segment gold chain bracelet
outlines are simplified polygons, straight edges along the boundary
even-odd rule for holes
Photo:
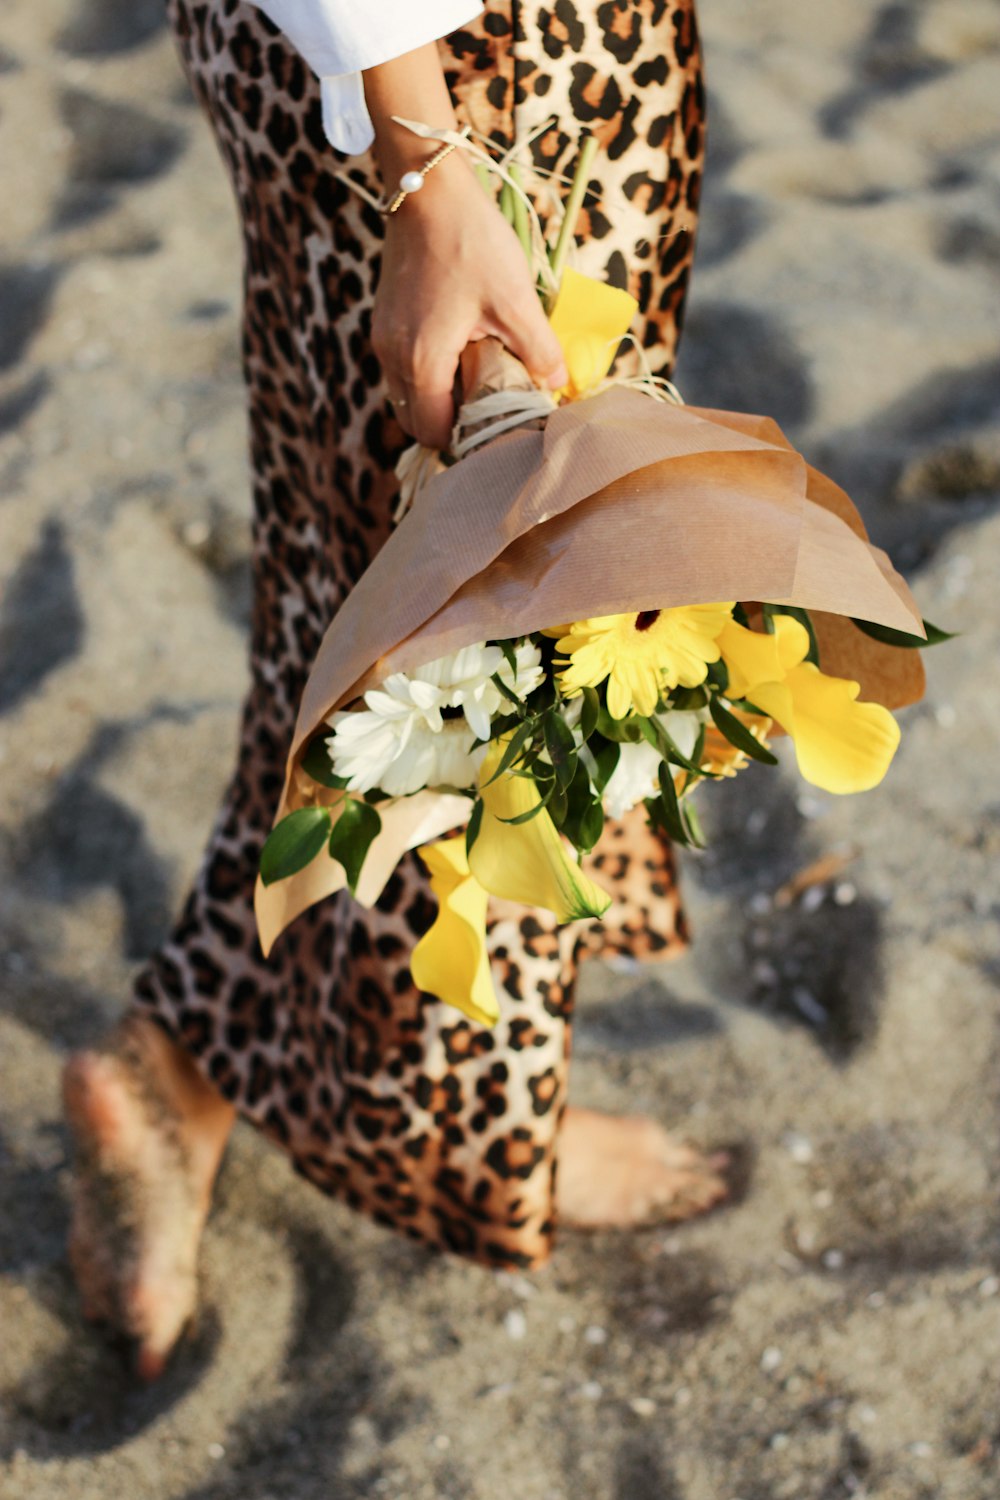
[[[445,142],[420,168],[405,172],[400,179],[398,187],[394,195],[383,204],[381,211],[386,215],[393,215],[398,211],[407,197],[423,188],[426,176],[448,156],[457,149],[457,142]],[[461,131],[461,139],[467,139],[471,132],[468,126]]]

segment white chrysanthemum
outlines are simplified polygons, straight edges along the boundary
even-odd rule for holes
[[[608,816],[613,819],[620,818],[640,802],[654,795],[657,789],[657,777],[660,761],[659,752],[644,741],[635,744],[621,743],[618,763],[604,790],[604,805]]]
[[[418,669],[413,677],[438,687],[444,696],[443,706],[461,709],[478,739],[489,740],[492,717],[502,709],[507,700],[492,679],[495,675],[522,700],[539,685],[543,677],[539,651],[531,641],[525,641],[514,648],[515,668],[514,672],[499,647],[484,644],[467,647]]]
[[[447,786],[462,790],[474,786],[485,746],[473,750],[476,736],[464,718],[439,720],[439,728],[432,728],[419,709],[387,714],[375,707],[333,715],[329,722],[336,731],[329,745],[334,772],[346,780],[348,790],[359,795],[376,788],[391,796],[405,796],[427,787]]]
[[[644,740],[635,744],[621,743],[618,763],[604,790],[604,803],[608,816],[614,819],[620,818],[639,803],[656,794],[658,789],[658,776],[661,757],[658,750]],[[697,742],[701,721],[697,713],[674,710],[656,716],[679,750],[686,757],[690,757]]]
[[[328,722],[336,731],[329,745],[334,772],[346,780],[349,792],[362,793],[377,788],[392,796],[403,796],[427,787],[448,786],[463,789],[474,786],[485,746],[473,751],[475,740],[489,740],[491,721],[506,699],[491,678],[495,673],[522,699],[537,687],[543,676],[538,649],[526,641],[515,649],[515,673],[499,648],[483,644],[467,647],[407,673],[392,674],[379,688],[364,694],[365,709],[334,714]]]

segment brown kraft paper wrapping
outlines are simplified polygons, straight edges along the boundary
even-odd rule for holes
[[[923,636],[922,620],[908,588],[883,551],[871,545],[858,511],[840,487],[809,466],[768,418],[666,404],[630,387],[616,386],[553,411],[543,428],[519,428],[490,442],[430,480],[341,607],[321,643],[301,701],[277,821],[301,806],[338,804],[344,794],[319,786],[299,768],[303,749],[328,716],[397,671],[409,670],[475,641],[514,637],[581,618],[732,599],[801,605],[813,614],[824,672],[860,682],[861,698],[897,708],[920,698],[925,680],[918,652],[881,645],[850,624],[850,615]],[[380,808],[384,828],[369,850],[357,896],[365,905],[374,902],[402,852],[463,824],[471,807],[467,798],[427,791]],[[258,880],[254,904],[264,953],[296,915],[346,884],[341,865],[324,853],[298,874],[266,887]],[[492,389],[525,382],[517,363],[484,340],[467,388]]]

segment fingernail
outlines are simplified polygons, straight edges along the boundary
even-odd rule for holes
[[[553,389],[557,389],[568,383],[569,379],[568,371],[564,364],[557,367],[548,374],[547,381],[549,388]]]

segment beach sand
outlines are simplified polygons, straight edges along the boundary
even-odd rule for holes
[[[997,1068],[1000,654],[1000,321],[1000,14],[993,0],[802,6],[787,0],[702,0],[713,114],[703,237],[678,381],[690,401],[772,413],[812,459],[846,485],[910,579],[925,614],[961,636],[930,654],[927,702],[906,712],[899,760],[880,791],[841,802],[759,767],[700,799],[712,848],[684,865],[698,944],[681,962],[631,973],[590,966],[582,984],[573,1079],[576,1100],[616,1111],[645,1110],[700,1142],[733,1146],[738,1164],[735,1202],[702,1223],[629,1235],[564,1236],[551,1267],[534,1276],[498,1276],[415,1249],[318,1196],[246,1127],[236,1131],[204,1245],[202,1319],[162,1384],[142,1392],[80,1316],[65,1257],[67,1145],[57,1105],[60,1064],[120,1012],[132,970],[165,930],[190,876],[229,765],[245,671],[248,497],[237,339],[239,253],[231,200],[212,142],[185,88],[155,0],[6,0],[0,62],[0,826],[0,1494],[8,1500],[664,1500],[991,1500],[1000,1492]],[[796,896],[787,882],[828,856],[835,860]]]

